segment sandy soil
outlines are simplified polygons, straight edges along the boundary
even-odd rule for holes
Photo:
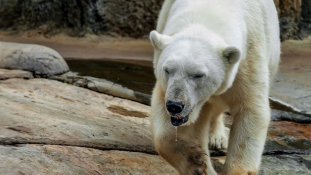
[[[114,38],[107,36],[103,36],[87,35],[84,37],[78,38],[74,38],[63,35],[54,36],[50,38],[46,38],[42,36],[35,36],[29,37],[26,35],[6,35],[0,33],[0,41],[11,42],[25,43],[32,44],[37,44],[49,47],[59,52],[66,60],[75,59],[94,59],[107,60],[105,59],[121,60],[127,62],[133,62],[145,65],[151,66],[151,63],[153,55],[153,49],[151,45],[147,39],[116,38]]]

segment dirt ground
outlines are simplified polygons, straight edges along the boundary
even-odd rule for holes
[[[26,35],[17,35],[11,36],[0,33],[0,41],[9,42],[13,42],[31,44],[37,44],[46,46],[51,48],[59,52],[66,60],[79,59],[89,59],[104,60],[109,59],[118,60],[122,60],[126,62],[134,60],[136,64],[138,60],[140,64],[151,66],[151,63],[153,55],[153,49],[151,45],[147,39],[116,38],[105,36],[86,35],[85,37],[78,38],[74,38],[63,35],[58,35],[50,38],[46,38],[42,36],[33,36],[29,37]]]
[[[26,35],[16,35],[12,36],[3,34],[0,33],[0,41],[36,44],[43,45],[54,49],[60,53],[65,59],[112,59],[116,60],[120,59],[125,60],[133,60],[145,62],[152,62],[153,49],[147,38],[146,39],[116,38],[105,36],[88,35],[80,38],[74,38],[63,35],[59,35],[49,38],[42,36],[33,36],[29,37]],[[289,71],[300,72],[311,67],[311,37],[301,41],[289,40],[282,43],[282,60],[280,68],[280,71]]]

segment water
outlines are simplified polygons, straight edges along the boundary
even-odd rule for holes
[[[153,88],[156,80],[153,71],[153,67],[144,66],[133,63],[128,63],[112,61],[92,60],[65,60],[69,66],[71,71],[77,72],[82,76],[89,76],[97,78],[101,78],[109,80],[116,83],[133,90],[136,91],[148,94],[151,94]]]
[[[117,61],[95,60],[66,60],[69,66],[71,71],[76,72],[83,76],[89,76],[97,78],[101,78],[106,79],[138,92],[139,92],[151,95],[152,90],[154,86],[156,80],[154,75],[153,68],[149,66],[144,66],[140,65],[138,61],[131,61],[128,63]],[[270,101],[272,109],[276,109],[291,112],[295,112],[289,108],[283,105]]]

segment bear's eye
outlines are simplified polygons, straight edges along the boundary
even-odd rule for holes
[[[194,78],[197,79],[203,78],[204,74],[198,74],[194,75]]]
[[[169,69],[166,69],[164,70],[166,74],[170,74],[171,73],[167,70]]]

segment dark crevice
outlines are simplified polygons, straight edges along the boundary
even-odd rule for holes
[[[49,145],[64,146],[79,147],[93,149],[104,151],[111,151],[113,150],[118,151],[137,152],[154,155],[157,155],[157,153],[153,147],[146,145],[127,145],[123,143],[105,143],[99,144],[101,143],[87,142],[63,141],[61,140],[52,140],[44,138],[30,140],[26,138],[20,138],[20,140],[18,140],[10,138],[0,138],[0,145],[5,146],[11,146],[32,145]]]
[[[274,155],[272,156],[277,155],[311,155],[311,150],[265,150],[262,155]],[[210,156],[215,157],[226,156],[226,150],[210,150]]]
[[[267,150],[269,151],[265,151],[264,150],[263,155],[294,155],[292,154],[299,155],[311,155],[311,150]]]
[[[76,2],[80,10],[80,21],[81,27],[80,25],[81,29],[82,31],[85,24],[84,15],[84,11],[83,6],[81,0],[76,0]]]
[[[78,142],[80,143],[75,142],[71,143],[67,141],[50,140],[49,142],[37,141],[24,141],[16,140],[8,138],[0,138],[0,145],[5,146],[12,146],[33,145],[47,145],[66,146],[77,147],[86,148],[104,151],[116,151],[137,152],[146,154],[157,155],[158,155],[154,148],[150,148],[150,146],[136,145],[132,145],[116,144],[118,143],[112,144],[103,144],[87,142]],[[263,155],[311,155],[311,150],[267,150],[263,152]],[[224,150],[218,151],[220,150],[210,150],[210,156],[216,157],[219,156],[225,156],[226,152]],[[135,149],[132,148],[137,148]]]

